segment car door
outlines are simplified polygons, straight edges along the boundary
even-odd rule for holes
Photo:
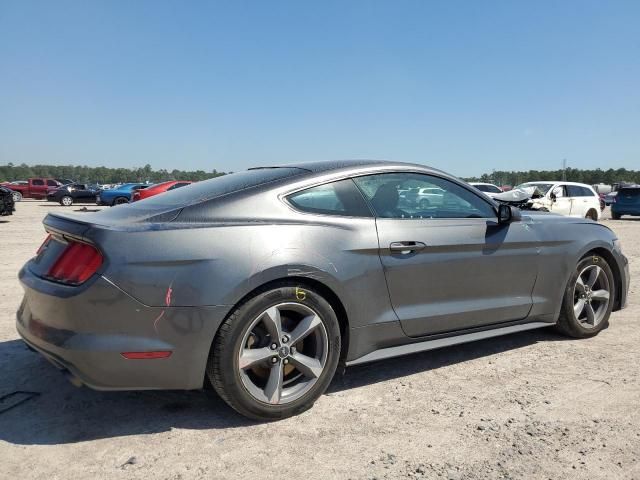
[[[532,306],[532,291],[537,275],[537,257],[539,253],[534,232],[524,223],[498,224],[494,205],[462,185],[442,177],[424,174],[403,172],[379,174],[360,177],[354,179],[376,213],[380,257],[383,265],[391,302],[406,334],[415,337],[495,324],[526,318]],[[442,204],[425,207],[399,208],[397,189],[417,186],[424,188],[441,188],[443,192]]]
[[[555,186],[550,190],[549,194],[551,201],[551,205],[549,210],[555,213],[568,216],[571,215],[572,206],[573,200],[569,195],[567,189],[565,185],[560,184]]]
[[[82,184],[75,184],[73,194],[74,198],[79,202],[84,202],[93,201],[95,197],[95,192],[88,189],[86,185]]]

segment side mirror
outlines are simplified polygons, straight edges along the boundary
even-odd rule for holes
[[[508,205],[504,204],[500,204],[498,208],[498,224],[506,224],[511,223],[515,221],[520,221],[522,217],[519,209],[513,206]]]

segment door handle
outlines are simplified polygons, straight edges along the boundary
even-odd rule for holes
[[[402,241],[400,242],[392,242],[389,247],[390,251],[393,253],[399,253],[404,255],[416,252],[422,250],[426,247],[426,244],[422,242],[410,241]]]

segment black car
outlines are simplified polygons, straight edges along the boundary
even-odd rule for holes
[[[78,183],[72,183],[61,187],[52,191],[47,194],[47,200],[57,202],[64,206],[70,206],[74,203],[96,203],[96,196],[99,192],[99,190],[93,187]]]
[[[0,216],[12,215],[15,209],[13,195],[14,192],[8,188],[0,186]]]

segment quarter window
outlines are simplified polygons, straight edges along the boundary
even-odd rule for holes
[[[371,213],[362,196],[351,179],[347,179],[310,188],[293,194],[287,197],[290,204],[300,211],[327,215],[361,217],[371,217]]]
[[[435,176],[413,173],[390,173],[358,177],[353,179],[367,198],[378,217],[389,218],[421,219],[428,218],[495,218],[496,214],[493,206],[469,190],[454,182]]]

